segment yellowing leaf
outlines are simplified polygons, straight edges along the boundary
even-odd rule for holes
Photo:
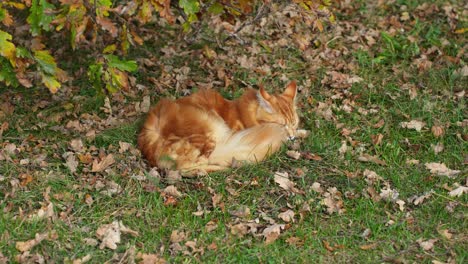
[[[453,33],[458,34],[463,34],[468,31],[468,28],[462,28],[455,30],[455,32]]]
[[[14,1],[9,1],[4,4],[12,7],[13,7],[17,9],[23,10],[26,6],[22,3],[12,2]]]
[[[142,24],[144,24],[150,21],[152,13],[152,7],[149,2],[150,1],[143,1],[143,3],[142,3],[139,11],[137,17]],[[157,4],[159,3],[153,2],[152,3],[155,7],[156,8],[163,8]]]
[[[6,9],[4,9],[0,7],[0,20],[4,25],[8,27],[12,25],[13,24],[13,20],[11,16]]]
[[[108,53],[113,53],[116,49],[117,48],[115,44],[111,44],[113,45],[109,45],[104,48],[103,53],[107,54]]]
[[[61,85],[54,76],[49,75],[42,73],[41,72],[42,82],[42,83],[47,87],[52,94],[56,93],[61,86]]]
[[[16,48],[14,44],[10,42],[12,40],[12,36],[6,32],[0,30],[0,55],[8,59],[13,66],[16,66],[16,55],[15,57],[16,52]]]
[[[323,32],[324,28],[322,21],[319,19],[318,19],[314,22],[314,26],[321,32]]]
[[[49,51],[45,50],[36,50],[38,51],[34,51],[34,56],[42,71],[50,75],[55,75],[58,69],[55,60],[53,56],[51,56]]]

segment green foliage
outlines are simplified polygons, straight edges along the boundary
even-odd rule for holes
[[[128,60],[121,60],[116,56],[111,54],[103,55],[103,58],[90,65],[88,69],[88,76],[94,88],[100,93],[104,93],[104,86],[108,92],[112,93],[117,92],[121,88],[125,89],[129,89],[128,78],[127,73],[136,71],[138,67],[136,61]]]
[[[32,4],[30,10],[30,14],[27,19],[28,24],[29,23],[32,36],[36,36],[41,34],[41,30],[48,31],[50,30],[50,24],[55,17],[46,11],[54,9],[54,5],[50,4],[45,0],[32,0]]]
[[[109,67],[116,68],[122,71],[132,72],[136,71],[137,67],[136,61],[128,61],[120,60],[117,56],[108,54],[110,55],[106,55],[103,57],[107,60],[108,64]]]
[[[116,92],[121,89],[129,89],[127,74],[137,70],[137,62],[118,58],[125,57],[132,46],[144,44],[143,38],[139,36],[139,27],[149,23],[155,24],[155,15],[158,15],[170,24],[175,24],[177,8],[183,15],[182,27],[187,33],[212,15],[221,15],[222,19],[232,22],[239,18],[246,19],[264,2],[259,0],[214,0],[179,0],[178,5],[172,6],[170,0],[145,0],[123,1],[108,0],[82,1],[63,0],[59,1],[45,0],[31,0],[29,1],[1,1],[0,6],[0,21],[7,30],[0,30],[0,81],[8,86],[23,86],[28,87],[42,83],[52,94],[58,91],[63,81],[68,80],[67,76],[77,76],[76,72],[68,72],[61,69],[58,62],[68,65],[73,64],[70,60],[75,57],[71,53],[81,49],[86,52],[86,57],[80,58],[80,62],[85,63],[84,67],[88,69],[88,76],[93,86],[100,91]],[[331,4],[330,0],[315,1],[297,0],[295,2],[317,19],[317,26],[321,31],[323,27],[318,14],[329,13],[332,21],[332,17],[327,8]],[[26,28],[30,31],[15,30],[15,28]],[[70,43],[63,47],[61,43]]]
[[[10,60],[11,65],[15,66],[15,52],[16,48],[14,44],[11,42],[12,38],[12,36],[6,32],[0,30],[0,56],[2,56]]]
[[[381,52],[379,54],[373,61],[373,62],[378,64],[383,63],[390,63],[397,59],[404,59],[402,60],[408,59],[420,54],[419,46],[415,43],[411,43],[405,36],[401,35],[392,36],[385,32],[381,32],[381,37],[384,45]]]
[[[16,78],[14,70],[10,63],[9,64],[8,60],[3,57],[0,57],[0,82],[2,82],[9,86],[17,87],[19,84],[17,79]]]

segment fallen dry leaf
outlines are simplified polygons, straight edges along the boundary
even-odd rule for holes
[[[465,193],[468,193],[468,187],[464,186],[459,186],[459,187],[449,192],[449,196],[454,197],[459,197]]]
[[[136,259],[142,259],[137,263],[142,264],[166,264],[167,262],[165,259],[161,258],[156,254],[150,254],[142,253],[138,253],[136,257],[138,258]]]
[[[119,141],[119,153],[123,153],[130,149],[131,145],[130,143]]]
[[[406,164],[409,165],[416,165],[420,163],[420,161],[415,159],[408,159],[410,160],[406,160]]]
[[[208,251],[209,250],[216,251],[218,248],[217,244],[214,242],[211,243],[211,244],[207,246]]]
[[[336,249],[332,247],[328,241],[324,240],[322,240],[322,243],[326,250],[330,252],[332,252]]]
[[[458,170],[452,170],[446,167],[448,166],[444,165],[446,164],[433,162],[431,163],[426,163],[424,164],[426,168],[430,170],[431,173],[440,176],[446,176],[450,178],[454,178],[456,175],[460,173],[460,171]]]
[[[231,234],[236,235],[241,237],[247,234],[249,230],[249,226],[244,223],[240,223],[230,227],[231,233]]]
[[[357,160],[364,162],[370,162],[375,163],[379,165],[385,166],[386,164],[386,162],[381,160],[376,156],[372,156],[368,154],[363,154],[357,158],[359,159]]]
[[[365,178],[366,183],[372,185],[376,183],[378,181],[383,181],[384,179],[375,172],[367,169],[365,169],[363,173],[363,175]]]
[[[109,154],[99,162],[98,163],[97,159],[94,160],[92,166],[92,172],[101,172],[103,171],[115,162],[114,158],[112,154]]]
[[[90,206],[91,205],[94,203],[94,199],[93,199],[92,195],[91,195],[87,193],[86,195],[85,193],[85,197],[84,200],[86,204]]]
[[[432,145],[431,143],[431,146],[433,150],[436,155],[444,150],[444,145],[441,143],[437,143],[436,145]]]
[[[270,244],[274,242],[279,236],[281,232],[285,227],[285,225],[283,224],[274,224],[268,227],[263,230],[262,235],[266,238],[265,242],[266,244]]]
[[[290,221],[294,222],[294,215],[295,215],[294,211],[293,211],[289,209],[288,210],[279,214],[278,213],[278,218],[279,218],[286,222],[292,222]]]
[[[26,251],[21,254],[16,255],[15,258],[16,263],[46,263],[45,258],[41,255],[37,253],[33,254],[30,253],[30,251]]]
[[[163,191],[163,192],[167,194],[178,198],[182,196],[182,194],[178,191],[176,187],[172,185],[170,185],[166,187]]]
[[[138,232],[135,231],[128,228],[123,225],[122,221],[114,221],[110,224],[106,224],[99,227],[96,232],[96,236],[102,241],[99,247],[101,249],[107,248],[115,250],[117,248],[117,244],[121,242],[121,233],[128,233],[134,236],[138,236]]]
[[[297,247],[300,247],[304,245],[304,240],[301,239],[297,237],[289,237],[286,241],[289,245],[293,245]]]
[[[189,248],[190,248],[192,253],[197,253],[197,252],[201,254],[205,253],[204,252],[204,248],[202,247],[198,247],[197,249],[196,241],[187,241],[184,245]]]
[[[341,145],[338,151],[339,153],[339,154],[343,155],[347,152],[348,148],[345,140],[343,140]]]
[[[431,197],[434,192],[435,191],[431,190],[419,196],[417,195],[411,196],[413,197],[408,198],[408,202],[413,204],[416,205],[422,204],[425,200]]]
[[[179,171],[173,170],[169,170],[167,174],[165,179],[168,184],[173,184],[178,182],[182,180],[182,177]]]
[[[93,247],[98,245],[99,242],[97,242],[99,241],[93,238],[84,238],[83,241],[85,245],[88,245]]]
[[[372,243],[370,244],[362,245],[361,244],[360,249],[364,250],[368,250],[375,249],[378,245],[378,243]]]
[[[320,156],[319,155],[308,152],[302,152],[301,154],[305,159],[310,160],[320,161],[324,159]]]
[[[42,220],[40,219],[50,218],[54,217],[54,206],[52,202],[50,202],[46,205],[41,207],[37,212],[33,214],[28,217],[28,220],[33,221]]]
[[[170,237],[170,242],[173,243],[178,243],[183,241],[187,239],[187,235],[184,231],[174,230],[173,230]]]
[[[379,146],[382,142],[383,136],[384,135],[380,133],[376,135],[371,135],[372,143],[377,146],[378,144]]]
[[[373,128],[380,128],[385,124],[385,120],[384,119],[380,119],[377,123],[373,125]]]
[[[42,242],[43,240],[48,239],[56,239],[57,237],[55,230],[50,231],[52,232],[45,232],[40,234],[38,233],[35,234],[35,238],[24,242],[18,241],[20,242],[16,242],[16,249],[21,252],[29,251],[35,246]]]
[[[412,120],[408,122],[402,122],[401,121],[400,126],[404,128],[413,129],[419,132],[423,129],[422,128],[427,124],[425,122],[417,120]]]
[[[89,254],[87,254],[87,255],[81,258],[75,259],[72,261],[72,264],[82,264],[86,263],[91,260],[92,256]]]
[[[322,193],[324,192],[323,188],[322,188],[320,183],[316,182],[314,182],[311,187],[312,190],[316,192],[321,194]]]
[[[449,240],[451,240],[453,238],[453,234],[451,233],[450,232],[448,229],[441,229],[443,230],[438,230],[439,234],[443,236],[445,238]]]
[[[149,111],[151,104],[150,100],[150,96],[144,96],[142,101],[140,105],[140,109],[142,113],[147,113]]]
[[[381,199],[380,195],[377,192],[373,186],[368,186],[367,189],[366,188],[368,194],[370,195],[372,200],[376,202],[379,202]]]
[[[295,188],[295,183],[289,180],[289,174],[286,172],[275,172],[274,177],[274,181],[282,188],[287,191],[296,192],[298,192],[298,190],[299,189]]]
[[[20,185],[24,187],[25,186],[32,182],[33,181],[33,177],[28,173],[22,173],[24,174],[20,174],[19,177],[21,180]]]
[[[397,192],[396,190],[389,188],[391,187],[387,186],[386,187],[382,189],[379,195],[383,200],[388,201],[392,201],[390,202],[396,201],[399,196],[398,190]]]
[[[428,251],[432,250],[434,246],[434,243],[438,241],[438,239],[430,239],[425,241],[421,238],[417,240],[418,243],[423,250]]]
[[[399,199],[399,201],[398,199],[395,203],[399,205],[399,210],[403,212],[405,210],[405,206],[406,202],[403,202],[405,201]]]
[[[321,204],[325,205],[327,207],[326,209],[328,214],[336,213],[341,214],[345,212],[346,211],[343,207],[344,205],[343,201],[341,197],[341,193],[334,187],[332,188],[329,188],[323,195],[325,198],[321,200]]]
[[[5,264],[10,263],[9,260],[9,258],[5,256],[0,252],[0,264]]]
[[[205,226],[205,230],[208,232],[211,232],[215,230],[216,228],[217,230],[218,225],[217,221],[213,220],[209,221]]]
[[[434,125],[433,127],[432,125],[431,131],[436,138],[443,136],[445,132],[443,127],[442,126],[438,126]]]
[[[363,234],[360,234],[361,237],[365,239],[368,239],[372,233],[371,229],[367,228],[361,233]]]
[[[69,143],[72,150],[76,152],[80,152],[84,151],[84,146],[82,140],[78,138],[79,139],[74,139],[69,142],[71,143]]]
[[[74,154],[70,152],[68,152],[63,155],[66,155],[66,161],[65,165],[67,166],[71,173],[75,173],[79,164]]]
[[[167,206],[175,206],[179,203],[178,202],[177,198],[174,197],[170,195],[164,197],[164,205]]]
[[[211,197],[212,201],[213,208],[215,208],[220,205],[221,200],[223,199],[223,195],[221,194],[216,194],[216,193]]]
[[[286,152],[286,155],[296,160],[297,160],[301,157],[301,153],[297,151],[293,150],[290,150]]]
[[[250,208],[246,206],[242,205],[237,208],[238,209],[233,210],[229,210],[229,213],[234,216],[242,218],[244,218],[250,215]]]

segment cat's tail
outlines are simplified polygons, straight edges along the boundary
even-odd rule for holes
[[[288,135],[286,130],[283,126],[276,124],[262,124],[235,133],[226,139],[218,143],[209,157],[209,164],[225,166],[230,166],[233,160],[252,162],[258,162],[264,159],[269,155],[277,151],[281,146],[283,142],[287,140]]]

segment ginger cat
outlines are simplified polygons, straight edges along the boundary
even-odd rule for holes
[[[230,168],[233,159],[249,162],[257,162],[262,160],[279,149],[282,143],[290,137],[294,137],[299,121],[296,109],[295,100],[297,92],[296,83],[292,81],[282,94],[269,95],[262,87],[258,90],[248,89],[239,99],[231,101],[224,98],[217,92],[212,90],[202,90],[189,96],[173,101],[166,99],[162,99],[150,111],[138,137],[138,147],[151,166],[156,166],[160,168],[178,169],[186,176],[190,176]]]

